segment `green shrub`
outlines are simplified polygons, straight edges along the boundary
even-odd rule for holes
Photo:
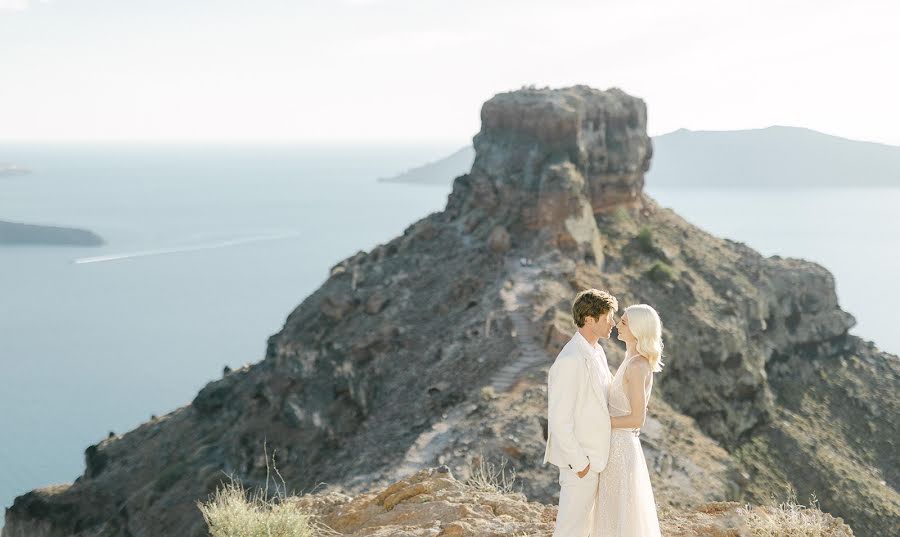
[[[675,280],[675,273],[673,268],[669,265],[661,261],[656,261],[646,273],[646,276],[651,280],[658,283]]]
[[[657,249],[651,229],[645,226],[641,228],[636,237],[637,243],[642,251],[649,254],[653,254],[657,253]]]

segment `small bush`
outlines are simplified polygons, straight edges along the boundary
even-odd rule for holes
[[[653,281],[659,283],[676,280],[674,270],[670,265],[660,261],[656,261],[646,273],[646,276]]]
[[[645,226],[641,228],[636,237],[637,244],[644,253],[651,254],[657,254],[657,249],[651,229]]]
[[[610,213],[597,215],[597,224],[600,232],[611,237],[621,238],[632,234],[631,216],[629,212],[626,208],[619,206]]]
[[[268,456],[264,441],[267,469],[265,490],[257,489],[251,496],[238,479],[229,476],[230,482],[222,487],[217,487],[212,499],[207,502],[198,501],[197,505],[200,510],[212,537],[311,537],[321,533],[327,528],[314,522],[311,516],[289,502],[283,501],[288,497],[286,483],[277,468],[273,450],[272,465],[275,473],[282,482],[281,486],[275,481],[275,495],[271,499],[268,495],[268,486],[270,477]]]
[[[198,506],[208,527],[211,537],[312,537],[315,531],[309,516],[293,505],[266,498],[259,490],[249,497],[242,484],[232,478],[230,483],[216,490],[214,496],[208,503],[198,502]]]
[[[487,400],[492,400],[497,398],[497,394],[492,386],[484,386],[481,390],[481,395],[482,399]]]
[[[470,472],[470,477],[466,480],[464,484],[471,489],[483,492],[494,492],[505,494],[514,492],[513,488],[516,477],[515,469],[506,469],[507,460],[503,459],[499,467],[487,462],[482,453],[479,457],[474,457],[469,466]]]
[[[774,507],[753,507],[746,505],[743,509],[747,517],[747,524],[750,528],[750,536],[755,537],[825,537],[833,534],[829,518],[819,510],[818,500],[812,495],[809,507],[797,503],[796,499],[792,497]]]

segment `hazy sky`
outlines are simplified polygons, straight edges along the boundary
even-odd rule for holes
[[[900,2],[857,0],[836,1],[634,0],[627,1],[429,0],[0,0],[0,140],[150,140],[468,142],[479,128],[480,105],[494,94],[528,85],[559,87],[581,83],[604,89],[615,85],[648,102],[650,135],[681,128],[722,130],[784,125],[803,126],[836,135],[900,145],[900,80],[898,73]]]

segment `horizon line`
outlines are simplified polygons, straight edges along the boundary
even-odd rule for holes
[[[209,146],[322,147],[348,146],[355,147],[415,147],[453,146],[460,148],[472,145],[474,134],[465,142],[458,138],[442,138],[334,139],[199,139],[117,138],[113,139],[105,138],[75,139],[52,138],[42,139],[29,138],[17,139],[12,138],[6,139],[0,138],[0,145],[131,145]],[[802,126],[779,124],[772,124],[764,127],[751,127],[728,129],[717,129],[681,127],[652,134],[651,138],[661,137],[682,131],[697,133],[708,132],[722,133],[745,132],[781,128],[804,130],[824,135],[851,141],[898,147],[900,144],[870,139],[851,137]]]

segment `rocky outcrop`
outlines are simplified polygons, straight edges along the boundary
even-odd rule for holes
[[[563,90],[525,90],[497,95],[482,107],[482,130],[473,138],[476,155],[470,172],[455,181],[446,212],[450,218],[458,220],[468,234],[481,237],[500,221],[520,240],[519,248],[534,240],[537,248],[561,249],[586,248],[598,259],[601,254],[600,239],[593,217],[615,208],[640,207],[645,172],[649,167],[653,147],[646,133],[646,106],[642,101],[616,89],[602,92],[583,85]]]
[[[425,469],[379,491],[353,497],[337,492],[323,493],[287,498],[286,502],[299,511],[312,515],[318,523],[340,535],[363,537],[479,537],[521,535],[551,537],[557,513],[557,507],[528,501],[525,495],[493,486],[478,486],[456,480],[448,468],[444,467]],[[823,537],[849,537],[853,535],[851,529],[839,519],[812,509],[760,507],[754,508],[734,502],[713,502],[686,510],[667,510],[660,521],[663,534],[670,537],[762,535],[777,537],[796,537],[800,535],[815,535]]]
[[[64,490],[40,490],[18,498],[5,517],[9,536],[40,530],[42,535],[206,535],[206,529],[193,503],[213,491],[225,473],[236,473],[246,484],[265,483],[264,441],[277,451],[281,473],[291,489],[310,490],[325,482],[352,493],[381,489],[423,467],[444,464],[464,482],[473,456],[514,466],[527,499],[553,505],[559,492],[554,468],[542,466],[546,409],[545,374],[559,346],[573,331],[569,310],[573,294],[585,287],[607,288],[624,304],[649,302],[662,313],[666,351],[642,440],[659,504],[683,509],[721,499],[764,503],[792,488],[802,500],[815,492],[824,510],[847,521],[859,536],[885,535],[900,524],[897,435],[899,359],[848,333],[854,319],[839,308],[832,278],[822,266],[800,260],[764,257],[744,245],[712,236],[658,205],[641,190],[652,150],[645,132],[644,102],[615,89],[603,92],[580,86],[559,90],[524,90],[498,95],[483,105],[483,130],[474,138],[477,154],[471,172],[456,179],[446,208],[411,225],[397,238],[335,264],[327,281],[289,315],[280,331],[269,338],[265,360],[231,372],[206,386],[189,406],[87,448],[85,474]],[[624,355],[615,340],[603,343],[614,367]]]
[[[528,501],[524,495],[495,489],[473,487],[456,480],[448,468],[444,466],[420,471],[379,491],[361,495],[355,498],[336,492],[303,496],[289,499],[297,509],[312,515],[323,525],[341,535],[379,537],[469,536],[510,535],[551,535],[554,521],[556,508]]]

